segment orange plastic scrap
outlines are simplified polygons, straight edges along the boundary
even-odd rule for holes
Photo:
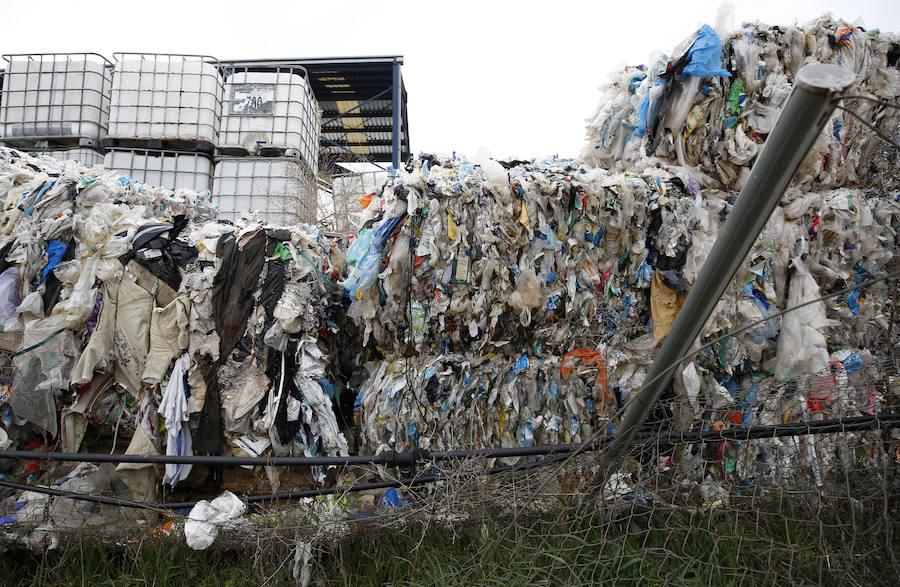
[[[845,27],[839,30],[837,36],[835,44],[845,46],[851,49],[854,47],[851,40],[854,32],[853,28]]]
[[[596,380],[600,381],[603,392],[602,398],[604,406],[607,398],[607,382],[605,361],[600,356],[599,352],[589,348],[578,348],[563,354],[559,369],[565,381],[567,380],[574,366],[574,362],[568,362],[569,357],[580,358],[583,364],[588,365],[597,365],[599,368]]]
[[[375,195],[375,193],[371,193],[358,198],[359,203],[363,209],[367,208],[370,205],[371,201]]]
[[[158,537],[167,536],[171,535],[173,527],[173,522],[171,520],[153,529],[151,533],[154,537]]]

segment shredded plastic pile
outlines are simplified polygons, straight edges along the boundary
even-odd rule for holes
[[[394,446],[465,444],[526,445],[534,438],[582,438],[641,385],[660,339],[668,332],[791,89],[794,74],[807,63],[839,63],[857,74],[855,93],[887,101],[900,97],[900,36],[849,26],[827,15],[800,28],[749,24],[722,39],[710,26],[703,26],[669,57],[657,54],[648,66],[629,67],[612,78],[589,125],[584,161],[497,162],[480,155],[475,161],[423,157],[408,164],[382,192],[366,202],[365,226],[348,254],[349,275],[344,284],[352,318],[386,360],[370,364],[357,401],[366,443],[378,450]],[[704,329],[700,340],[709,340],[793,306],[880,274],[895,257],[897,245],[896,151],[848,114],[837,110]],[[884,283],[776,318],[706,349],[680,369],[673,392],[689,409],[677,415],[681,425],[722,415],[743,404],[744,422],[774,419],[773,406],[754,400],[756,387],[870,358],[869,350],[891,326],[881,309],[888,287]],[[606,377],[603,387],[551,377],[547,369],[570,351],[597,352]],[[843,103],[890,136],[897,132],[900,113],[870,100],[854,99]],[[810,411],[795,400],[778,413],[789,420],[808,418]],[[836,397],[814,404],[825,416]],[[473,409],[461,409],[460,398],[473,398]],[[546,402],[557,395],[570,401]]]
[[[78,452],[89,426],[121,449],[120,429],[129,454],[346,455],[349,450],[330,403],[340,385],[330,368],[335,326],[329,326],[334,285],[344,254],[309,226],[263,227],[250,215],[236,225],[217,221],[207,193],[150,187],[101,169],[26,155],[6,148],[0,149],[0,201],[4,202],[0,242],[0,343],[14,355],[3,422],[9,444],[21,447],[41,436],[62,451]],[[118,471],[138,497],[152,497],[156,483],[153,466],[122,465]],[[163,481],[175,485],[189,474],[190,466],[167,465]]]
[[[818,62],[838,64],[856,74],[856,86],[848,93],[896,102],[900,94],[900,34],[862,29],[827,15],[800,26],[769,26],[756,22],[721,37],[706,25],[668,55],[656,52],[647,64],[627,67],[611,76],[604,88],[596,111],[587,124],[588,141],[582,159],[589,164],[610,169],[639,169],[657,160],[680,168],[703,187],[739,190],[790,93],[795,74],[805,65]],[[896,151],[887,147],[871,130],[845,111],[836,110],[795,178],[795,186],[811,191],[851,185],[887,190],[898,189]],[[849,98],[841,103],[889,136],[895,136],[900,126],[900,111],[866,100]]]

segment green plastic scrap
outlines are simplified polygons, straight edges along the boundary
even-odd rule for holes
[[[745,93],[745,89],[740,80],[735,80],[731,86],[728,98],[730,113],[734,116],[740,115],[741,110],[740,99],[740,95]]]
[[[287,247],[284,246],[282,242],[277,243],[273,253],[273,257],[277,257],[283,260],[289,260],[293,258]]]
[[[425,319],[426,317],[425,309],[419,300],[413,299],[411,303],[412,325],[413,330],[418,333],[424,333],[426,329]]]

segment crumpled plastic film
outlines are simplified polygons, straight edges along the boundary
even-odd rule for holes
[[[774,26],[751,22],[723,37],[705,25],[667,56],[655,54],[646,65],[629,66],[611,75],[602,92],[598,107],[587,123],[587,141],[581,157],[587,164],[613,169],[640,169],[658,162],[683,168],[704,187],[740,190],[766,137],[772,130],[792,87],[794,76],[803,66],[813,63],[835,63],[855,73],[857,82],[848,93],[896,103],[900,93],[900,71],[896,57],[900,34],[862,28],[826,15],[804,25]],[[837,109],[799,170],[794,184],[813,190],[851,186],[896,190],[898,185],[895,162],[883,141],[850,114]],[[846,99],[841,103],[892,137],[900,127],[900,112],[868,100]]]
[[[205,550],[215,541],[220,527],[236,521],[243,515],[247,507],[239,498],[229,491],[225,491],[219,496],[211,501],[201,500],[193,507],[185,522],[184,531],[187,545],[194,550]]]

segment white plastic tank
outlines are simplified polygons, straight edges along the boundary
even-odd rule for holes
[[[216,142],[219,125],[223,86],[216,59],[207,56],[116,53],[112,89],[109,131],[109,137],[126,139],[199,141]]]
[[[61,149],[56,149],[48,150],[43,153],[59,161],[74,161],[89,166],[100,165],[104,163],[104,155],[93,149],[78,147],[79,148]]]
[[[318,129],[316,117],[317,102],[307,81],[305,69],[297,68],[273,68],[269,71],[249,71],[241,69],[230,69],[225,81],[225,93],[218,146],[223,149],[239,149],[252,154],[263,148],[272,148],[284,151],[293,149],[311,163],[318,137]]]
[[[261,220],[274,225],[295,225],[301,223],[316,224],[317,194],[315,179],[301,160],[293,158],[281,157],[225,157],[217,160],[214,173],[212,200],[218,207],[220,217],[234,221],[240,218],[242,211],[258,211]]]
[[[38,140],[49,140],[79,144],[78,139],[86,139],[87,144],[96,144],[106,131],[109,117],[111,80],[111,63],[100,55],[89,53],[25,54],[3,55],[7,64],[0,101],[0,137],[9,142],[25,143]]]
[[[104,166],[110,170],[114,170],[120,174],[149,185],[165,187],[171,189],[187,188],[197,191],[204,191],[210,189],[213,168],[212,159],[201,154],[181,152],[131,149],[115,149],[107,152],[104,157]]]

